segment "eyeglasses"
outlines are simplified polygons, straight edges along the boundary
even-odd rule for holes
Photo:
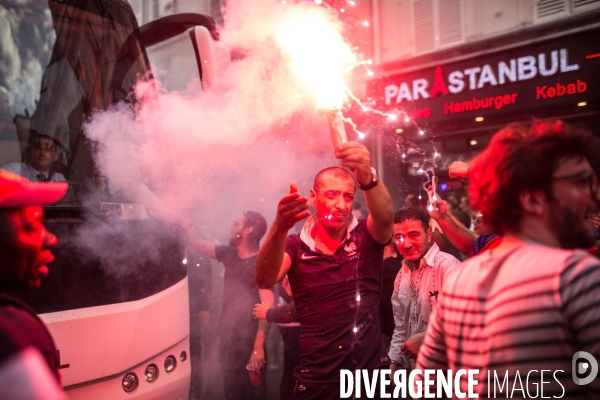
[[[481,220],[483,215],[481,214],[477,214],[479,215],[474,215],[471,217],[473,222],[478,221],[476,222],[481,222]]]
[[[34,141],[31,146],[36,150],[54,151],[56,147],[55,143],[50,143],[38,141]]]
[[[583,187],[587,186],[593,196],[598,194],[599,184],[597,176],[591,171],[582,171],[572,175],[565,176],[561,176],[552,178],[553,181],[561,181],[565,180],[572,181],[577,185]]]

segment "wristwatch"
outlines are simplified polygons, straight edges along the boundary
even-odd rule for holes
[[[358,186],[361,190],[365,191],[369,190],[373,188],[378,184],[379,180],[379,178],[376,169],[373,167],[371,167],[371,181],[365,185],[361,185],[357,180],[357,184]]]

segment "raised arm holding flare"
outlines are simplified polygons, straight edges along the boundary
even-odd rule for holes
[[[429,216],[437,222],[452,245],[464,254],[470,257],[473,256],[473,244],[479,235],[470,230],[454,217],[448,208],[446,201],[437,196],[435,201],[431,199],[432,191],[430,187],[429,194],[430,194],[427,208]]]

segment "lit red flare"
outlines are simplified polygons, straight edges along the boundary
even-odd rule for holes
[[[352,49],[351,45],[344,40],[341,34],[342,25],[326,8],[316,7],[298,9],[298,12],[288,15],[287,20],[280,24],[276,39],[277,43],[288,58],[291,70],[297,78],[301,80],[316,98],[317,109],[332,110],[340,109],[347,99],[348,88],[344,80],[350,69],[358,65],[358,60]]]

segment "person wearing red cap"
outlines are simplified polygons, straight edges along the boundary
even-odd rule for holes
[[[5,293],[10,290],[30,290],[39,288],[42,276],[48,275],[48,265],[54,258],[50,249],[57,245],[57,238],[47,230],[43,224],[43,213],[42,206],[57,202],[65,193],[68,187],[67,183],[33,183],[28,180],[6,171],[0,170],[0,383],[3,399],[67,399],[60,386],[59,361],[55,345],[49,332],[34,310],[19,300]]]

